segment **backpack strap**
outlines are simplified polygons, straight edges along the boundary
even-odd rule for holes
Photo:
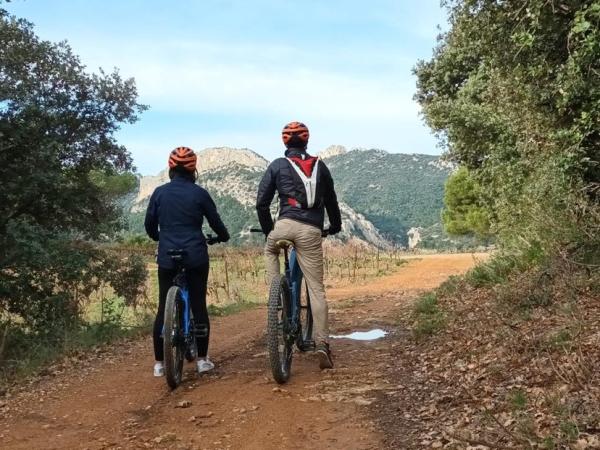
[[[306,207],[311,208],[314,206],[316,198],[316,191],[318,175],[319,163],[319,159],[315,158],[315,162],[312,168],[312,172],[309,177],[300,166],[292,159],[286,157],[292,167],[296,172],[299,176],[305,188],[306,193],[307,203]],[[296,206],[300,204],[294,199],[288,199],[293,201],[296,205],[292,204],[292,206]]]

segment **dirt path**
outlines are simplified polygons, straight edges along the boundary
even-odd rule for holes
[[[282,388],[272,381],[267,366],[263,334],[266,314],[263,307],[235,315],[213,320],[211,354],[218,368],[212,375],[196,378],[191,365],[187,367],[186,380],[176,392],[170,392],[163,380],[154,379],[151,372],[152,358],[150,341],[146,339],[132,343],[120,352],[100,355],[97,361],[86,364],[74,362],[73,367],[50,375],[27,391],[0,402],[0,447],[4,449],[137,448],[212,449],[301,449],[306,448],[373,449],[382,448],[382,437],[373,420],[373,413],[377,414],[376,396],[402,388],[390,384],[383,375],[393,362],[390,355],[393,340],[362,342],[340,339],[333,342],[336,369],[320,373],[313,355],[298,354],[294,357],[292,379]],[[378,326],[397,334],[403,333],[396,325],[396,316],[419,291],[432,288],[451,275],[462,273],[485,255],[455,254],[451,255],[429,255],[415,258],[392,275],[377,279],[364,286],[350,286],[330,291],[331,332],[336,335]]]

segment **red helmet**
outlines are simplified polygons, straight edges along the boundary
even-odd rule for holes
[[[282,133],[282,139],[287,148],[290,141],[300,141],[305,148],[308,143],[309,137],[309,132],[308,127],[304,124],[300,122],[295,121],[289,123],[283,128]],[[296,140],[291,138],[296,137]]]
[[[187,171],[192,172],[196,171],[197,156],[191,148],[185,147],[178,147],[171,151],[168,162],[169,168],[174,168],[178,166],[184,167]]]

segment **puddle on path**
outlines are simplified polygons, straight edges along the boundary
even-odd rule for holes
[[[381,329],[373,329],[373,330],[361,332],[355,332],[345,335],[332,335],[331,338],[338,339],[348,339],[364,341],[369,341],[379,339],[386,336],[389,333]]]

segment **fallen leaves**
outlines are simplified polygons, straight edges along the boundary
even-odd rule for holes
[[[468,448],[557,448],[587,449],[600,448],[600,305],[599,299],[578,305],[585,315],[540,308],[533,310],[530,317],[512,317],[509,312],[499,310],[494,296],[483,290],[468,289],[459,295],[443,299],[442,306],[452,314],[445,331],[425,341],[417,342],[412,339],[394,342],[392,357],[398,364],[386,371],[391,384],[401,382],[404,387],[381,392],[379,399],[383,406],[379,422],[381,429],[388,434],[388,443],[399,448],[405,448],[417,444],[429,448],[463,449]],[[558,336],[561,329],[578,329],[578,335],[569,342],[571,350],[548,345],[548,336]],[[410,317],[404,317],[401,323],[410,324]]]

